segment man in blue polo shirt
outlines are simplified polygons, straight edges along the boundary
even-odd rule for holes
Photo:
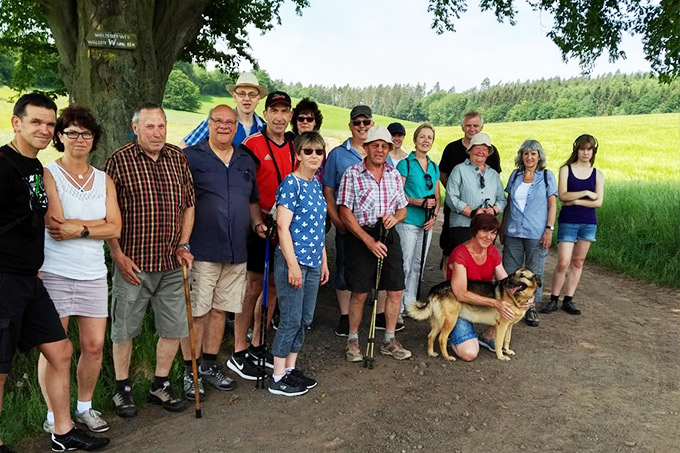
[[[264,127],[266,123],[254,112],[260,100],[268,94],[267,89],[259,84],[256,76],[249,72],[244,72],[239,77],[235,85],[227,85],[227,90],[232,96],[236,104],[236,112],[237,128],[234,134],[233,141],[233,146],[238,147],[245,138],[257,132],[261,131]],[[180,146],[181,148],[197,145],[208,137],[209,133],[209,118],[199,124],[195,129],[186,136]]]
[[[191,251],[195,257],[192,273],[192,309],[194,316],[195,345],[199,354],[203,346],[203,355],[199,370],[199,393],[203,395],[202,384],[204,380],[219,390],[227,391],[233,389],[233,381],[225,375],[215,361],[223,338],[227,311],[237,313],[241,311],[246,282],[247,240],[250,227],[264,238],[265,228],[261,220],[254,162],[246,152],[232,144],[236,129],[236,114],[230,106],[218,105],[210,111],[208,122],[209,136],[197,145],[184,149],[194,180],[196,199],[195,219],[190,242]],[[195,397],[191,367],[189,339],[184,337],[181,344],[186,366],[184,381],[185,396],[190,400]]]

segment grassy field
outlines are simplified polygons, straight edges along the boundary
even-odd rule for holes
[[[489,124],[484,128],[501,152],[504,181],[514,166],[514,157],[521,142],[527,138],[537,139],[542,143],[548,155],[548,167],[555,172],[571,152],[571,143],[579,134],[588,133],[595,135],[600,143],[596,164],[604,173],[606,178],[604,206],[599,210],[598,242],[591,248],[588,259],[633,276],[666,285],[680,287],[680,236],[677,231],[680,220],[680,114],[656,114],[646,115],[571,119]],[[3,412],[11,415],[0,418],[0,432],[5,441],[10,442],[38,432],[45,414],[35,375],[36,353],[15,358],[13,375],[8,379]],[[135,345],[131,370],[134,370],[136,402],[145,401],[144,393],[153,374],[154,353],[156,337],[151,324],[151,318],[147,318],[143,333]],[[204,96],[199,113],[168,111],[168,142],[177,143],[203,119],[212,106],[222,103],[233,105],[232,99]],[[349,110],[322,104],[324,122],[321,132],[327,137],[343,141],[348,135]],[[108,409],[113,391],[113,375],[110,344],[106,344],[101,380],[94,397],[95,407]],[[13,95],[6,87],[0,87],[0,143],[10,142],[12,135],[10,120],[13,101],[8,99]],[[459,127],[436,127],[436,138],[431,157],[437,162],[446,144],[462,135]],[[402,121],[407,129],[406,149],[412,149],[410,137],[417,124]],[[41,160],[48,163],[59,155],[51,148],[40,153]],[[177,384],[183,367],[178,359],[172,374]],[[386,125],[394,119],[375,116],[376,123]],[[65,107],[65,99],[58,101],[60,107]],[[74,327],[70,337],[77,338]],[[75,398],[75,386],[71,394]]]

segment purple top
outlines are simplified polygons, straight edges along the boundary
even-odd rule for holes
[[[563,206],[559,214],[558,221],[560,223],[587,224],[597,224],[597,218],[595,208],[580,206],[573,206]],[[596,178],[597,170],[593,168],[590,176],[586,179],[580,179],[575,176],[572,171],[571,164],[568,169],[567,192],[576,192],[585,190],[596,191]]]

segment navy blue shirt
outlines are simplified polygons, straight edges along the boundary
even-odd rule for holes
[[[250,204],[259,202],[259,197],[255,175],[255,165],[251,157],[244,151],[235,146],[229,165],[225,165],[211,149],[207,138],[198,144],[184,149],[194,180],[196,201],[194,226],[190,240],[191,251],[196,260],[220,263],[244,263],[247,259],[246,243],[250,227]]]

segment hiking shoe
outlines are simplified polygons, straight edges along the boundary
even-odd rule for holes
[[[488,339],[480,335],[478,338],[478,344],[482,346],[489,350],[489,351],[494,352],[496,351],[495,347],[495,339]]]
[[[289,397],[302,395],[308,392],[308,389],[304,385],[288,374],[286,374],[277,383],[272,379],[268,389],[270,393]]]
[[[316,380],[306,375],[301,371],[295,368],[288,373],[288,374],[304,387],[308,389],[314,388],[317,384]]]
[[[347,337],[349,334],[349,318],[346,314],[346,316],[341,316],[337,325],[335,329],[335,332],[336,336],[343,337]]]
[[[114,406],[115,411],[118,416],[124,418],[134,418],[137,414],[137,410],[132,397],[131,392],[131,386],[125,386],[124,390],[116,392],[112,398]]]
[[[386,330],[386,319],[384,313],[377,313],[376,316],[376,323],[375,330]],[[399,332],[405,328],[403,321],[403,319],[400,315],[395,328],[395,332]]]
[[[248,353],[254,365],[258,366],[263,350],[265,353],[265,367],[272,369],[274,368],[274,361],[273,356],[269,350],[265,350],[262,346],[254,347],[251,344],[248,349]]]
[[[532,307],[527,310],[525,317],[525,321],[528,326],[535,327],[539,325],[539,321],[538,314],[535,307]]]
[[[540,313],[545,313],[543,314],[551,313],[558,310],[558,300],[552,299],[552,298],[545,304],[544,304],[540,311]]]
[[[358,339],[352,339],[348,340],[346,348],[346,359],[350,362],[361,362],[363,359],[363,355],[361,354],[360,347]]]
[[[61,452],[77,450],[83,450],[90,451],[102,448],[109,444],[110,439],[105,437],[95,437],[84,431],[74,428],[66,434],[61,435],[51,434],[52,450],[56,452]]]
[[[205,371],[203,371],[199,366],[199,374],[202,379],[215,388],[222,391],[230,391],[234,389],[234,381],[230,378],[224,375],[222,371],[217,364],[214,364]],[[201,385],[199,381],[199,386]]]
[[[238,375],[243,379],[253,381],[257,380],[259,373],[258,367],[253,362],[248,352],[244,355],[239,357],[232,355],[227,363],[227,367]]]
[[[400,342],[396,338],[392,338],[386,343],[382,343],[380,348],[380,352],[384,355],[389,355],[398,360],[404,360],[409,358],[412,356],[411,352],[403,347]]]
[[[76,412],[74,418],[76,422],[86,426],[91,432],[99,433],[107,431],[111,428],[106,421],[101,418],[101,413],[97,411],[92,408],[88,410],[83,412]]]
[[[177,412],[184,410],[186,407],[186,402],[182,399],[176,396],[175,395],[173,390],[169,381],[165,381],[162,387],[154,390],[153,387],[149,389],[148,396],[148,401],[152,403],[162,405],[167,410]]]
[[[44,432],[51,434],[54,432],[54,422],[51,422],[48,420],[46,418],[42,426]]]
[[[579,315],[581,314],[581,310],[575,305],[573,301],[569,300],[571,301],[563,302],[563,303],[561,308],[569,314],[572,315]]]
[[[195,390],[193,377],[193,373],[185,373],[183,379],[183,389],[185,396],[188,400],[195,401]],[[205,389],[204,389],[202,377],[199,372],[198,383],[200,400],[203,401],[205,400]]]

